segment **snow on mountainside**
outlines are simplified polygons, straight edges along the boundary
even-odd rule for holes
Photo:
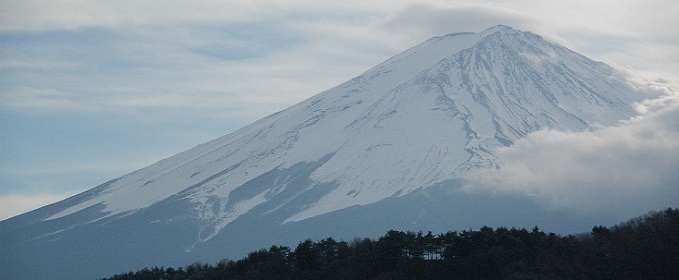
[[[584,131],[632,117],[633,90],[614,78],[614,69],[547,41],[537,35],[498,25],[479,33],[457,33],[433,38],[391,58],[351,80],[218,139],[208,142],[55,204],[0,222],[0,262],[8,265],[0,273],[0,278],[46,279],[90,279],[117,272],[152,266],[184,265],[196,261],[215,261],[225,257],[236,257],[270,244],[289,244],[311,237],[343,236],[349,238],[413,225],[420,230],[446,229],[497,223],[524,226],[522,222],[577,226],[566,219],[591,226],[586,219],[575,219],[572,213],[546,210],[525,197],[469,195],[456,191],[468,172],[497,166],[496,148],[508,146],[530,133],[543,129]]]
[[[467,169],[494,166],[493,149],[507,145],[531,132],[546,128],[579,131],[610,124],[631,116],[632,91],[612,77],[613,70],[604,64],[590,60],[567,49],[545,41],[535,34],[518,31],[506,26],[497,26],[480,33],[457,33],[433,38],[392,58],[345,83],[221,138],[194,148],[118,179],[98,189],[94,195],[51,216],[46,221],[61,218],[93,206],[102,206],[100,215],[92,221],[116,215],[128,215],[173,196],[181,196],[191,201],[195,208],[195,215],[207,224],[201,240],[211,239],[227,224],[265,202],[276,202],[269,209],[273,212],[300,197],[315,194],[285,217],[284,222],[297,221],[352,206],[369,204],[393,196],[402,196],[412,191],[455,178]],[[256,183],[267,174],[289,168],[299,163],[318,163],[308,176],[305,188],[292,190],[293,181],[283,180],[265,185]]]
[[[0,263],[6,263],[7,270],[0,270],[0,278],[50,279],[91,279],[111,273],[153,266],[177,266],[199,260],[212,262],[225,257],[236,257],[270,244],[289,244],[311,237],[343,236],[350,238],[401,227],[423,230],[446,229],[497,223],[524,226],[521,222],[552,224],[572,230],[576,221],[591,226],[586,219],[578,219],[570,213],[547,210],[522,196],[474,196],[456,192],[467,172],[496,167],[495,148],[508,146],[530,133],[543,129],[578,131],[590,130],[632,117],[633,90],[614,78],[614,69],[547,41],[537,35],[498,25],[479,33],[458,33],[432,38],[391,58],[355,78],[218,139],[208,142],[55,204],[0,222]]]

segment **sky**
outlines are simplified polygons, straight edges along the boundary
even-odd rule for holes
[[[0,220],[65,198],[231,132],[269,114],[279,111],[358,75],[394,55],[433,36],[466,31],[477,32],[500,23],[537,34],[587,56],[620,69],[622,75],[653,100],[636,105],[640,115],[622,124],[594,132],[577,133],[546,131],[537,133],[501,151],[503,168],[491,174],[480,174],[470,191],[530,192],[540,196],[551,207],[574,207],[600,212],[597,201],[582,199],[582,193],[596,197],[614,190],[621,194],[610,200],[617,205],[638,204],[634,212],[663,199],[662,203],[676,206],[679,160],[679,107],[676,95],[679,78],[679,6],[672,0],[632,1],[628,0],[602,1],[568,0],[552,1],[503,0],[457,1],[319,1],[299,0],[279,1],[177,1],[0,0]],[[507,183],[499,190],[487,175]],[[525,151],[550,151],[560,146],[562,153],[529,153]],[[548,177],[556,184],[545,184]],[[564,161],[564,155],[575,155]]]

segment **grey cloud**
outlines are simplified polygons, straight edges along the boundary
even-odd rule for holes
[[[538,25],[536,19],[532,15],[509,9],[484,6],[443,7],[427,4],[414,4],[399,13],[393,15],[384,22],[383,28],[394,34],[403,36],[409,38],[417,38],[420,40],[434,36],[455,32],[474,32],[481,31],[492,26],[500,24],[508,25],[516,28],[534,31]]]

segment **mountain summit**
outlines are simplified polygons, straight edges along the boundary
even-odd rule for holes
[[[632,117],[633,90],[614,78],[612,68],[542,39],[537,35],[497,25],[480,33],[454,33],[428,40],[393,57],[349,81],[220,138],[191,149],[57,203],[0,223],[1,261],[9,267],[0,271],[0,279],[15,275],[25,279],[50,278],[93,278],[148,266],[176,266],[198,261],[216,261],[225,257],[240,257],[246,252],[275,244],[289,244],[308,238],[371,236],[391,229],[444,230],[496,224],[522,226],[527,220],[529,228],[540,222],[557,230],[573,231],[592,224],[588,221],[563,223],[572,213],[544,209],[528,197],[471,195],[459,191],[463,175],[471,170],[496,167],[495,148],[508,146],[529,133],[544,129],[584,131]]]

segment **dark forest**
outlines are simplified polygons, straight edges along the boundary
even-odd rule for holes
[[[537,228],[529,229],[483,227],[478,230],[451,231],[441,234],[414,232],[390,231],[376,239],[365,238],[348,241],[339,241],[329,237],[318,241],[307,240],[299,243],[294,249],[284,246],[276,246],[249,253],[247,257],[239,260],[224,260],[214,265],[197,263],[177,268],[154,267],[115,275],[104,280],[141,279],[365,279],[675,279],[679,273],[679,209],[670,208],[660,212],[652,212],[612,227],[594,226],[590,233],[563,236],[552,233],[546,233]]]

